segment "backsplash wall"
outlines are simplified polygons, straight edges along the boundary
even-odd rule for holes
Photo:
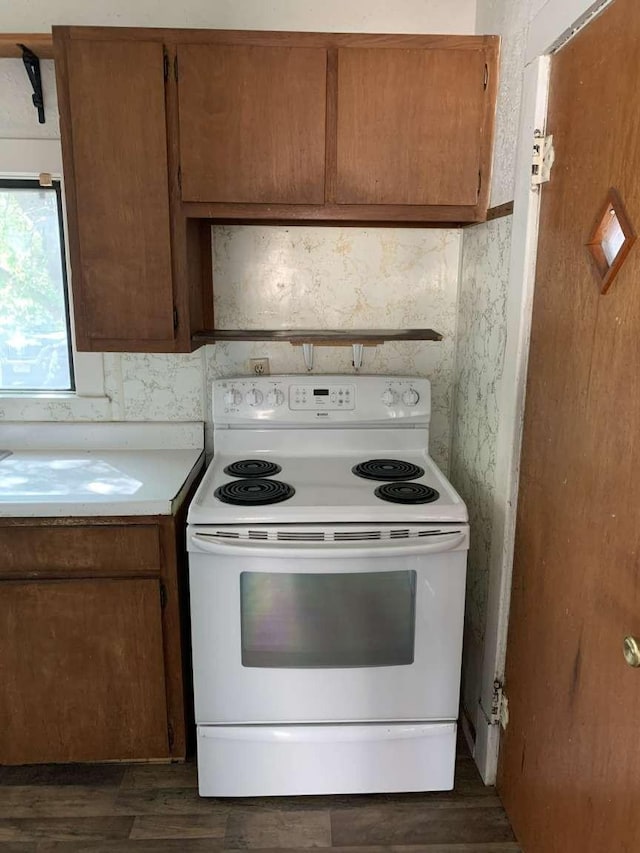
[[[431,452],[447,470],[451,429],[452,392],[461,231],[454,229],[357,228],[312,226],[279,227],[263,226],[218,226],[213,229],[216,326],[220,328],[276,328],[357,329],[431,327],[443,334],[442,342],[398,342],[364,350],[362,373],[417,374],[432,379],[432,409]],[[266,345],[265,343],[216,345],[207,356],[207,378],[247,372],[249,358],[264,355],[270,358],[272,373],[305,372],[301,348],[287,343]],[[315,347],[314,372],[353,373],[351,347]]]

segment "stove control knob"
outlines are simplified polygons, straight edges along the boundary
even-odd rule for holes
[[[248,405],[252,407],[257,407],[262,403],[263,399],[263,395],[261,391],[255,388],[253,388],[246,393],[245,399]]]
[[[382,401],[385,406],[390,407],[396,404],[398,398],[396,393],[390,387],[383,392],[381,397]]]
[[[420,398],[418,393],[414,388],[410,388],[404,392],[402,399],[404,404],[408,407],[414,407],[418,402]]]
[[[284,395],[282,391],[276,388],[268,392],[266,399],[268,405],[272,408],[276,408],[282,405],[284,401]]]
[[[234,388],[230,388],[225,394],[224,397],[224,401],[227,406],[231,407],[235,407],[239,406],[242,401],[242,396],[241,392]]]

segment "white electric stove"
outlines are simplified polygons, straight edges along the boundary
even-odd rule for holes
[[[468,530],[465,504],[428,456],[430,385],[424,378],[359,376],[280,376],[216,381],[213,395],[214,457],[188,511],[188,538],[199,788],[202,796],[239,796],[441,790],[453,787]]]

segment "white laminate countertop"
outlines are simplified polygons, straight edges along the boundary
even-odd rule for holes
[[[169,515],[197,476],[203,454],[203,424],[113,424],[22,424],[18,430],[14,424],[0,424],[0,517],[108,516]]]

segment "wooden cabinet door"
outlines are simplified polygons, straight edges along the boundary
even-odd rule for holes
[[[179,87],[179,107],[182,197],[184,201],[207,202],[239,202],[301,204],[320,204],[324,203],[326,83],[327,52],[325,48],[240,45],[219,45],[189,44],[178,47]]]
[[[165,758],[169,755],[159,582],[153,579],[111,580],[1,581],[0,585],[0,764]]]
[[[479,178],[486,98],[485,51],[481,49],[342,48],[338,53],[337,154],[336,201],[340,204],[443,205],[476,206],[479,196]]]
[[[66,38],[63,31],[54,33],[69,230],[76,336],[79,350],[171,350],[174,338],[174,301],[172,280],[163,49],[160,42],[98,40]]]

